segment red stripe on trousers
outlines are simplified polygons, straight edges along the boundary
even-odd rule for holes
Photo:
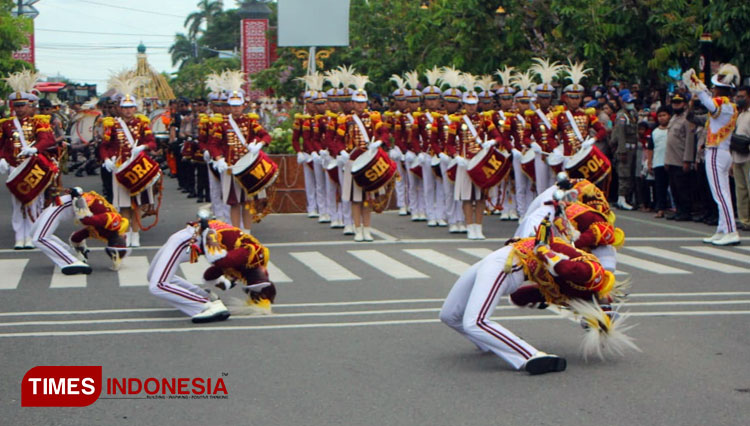
[[[182,250],[186,248],[191,242],[188,240],[179,245],[177,249],[172,254],[167,264],[167,267],[163,270],[156,287],[166,291],[178,295],[187,299],[205,303],[208,299],[197,296],[192,293],[181,291],[171,286],[167,287],[168,283],[166,281],[169,275],[169,271],[173,268],[175,263],[179,257]]]
[[[70,207],[72,204],[72,202],[68,202],[58,207],[57,207],[55,211],[45,223],[43,226],[38,239],[36,240],[38,241],[70,264],[74,262],[70,261],[70,256],[63,253],[55,247],[47,242],[44,238],[49,229],[56,218],[66,207]]]
[[[718,171],[716,163],[717,159],[718,152],[718,148],[715,148],[712,157],[712,172],[714,180],[714,184],[716,189],[717,198],[718,198],[725,216],[725,220],[727,228],[727,233],[734,232],[732,224],[730,223],[728,211],[725,200],[722,193],[718,176]]]

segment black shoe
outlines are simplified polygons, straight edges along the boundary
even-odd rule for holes
[[[565,359],[557,356],[540,352],[526,362],[524,369],[532,375],[536,375],[554,372],[561,372],[565,370],[567,364]]]
[[[204,198],[202,197],[198,197],[196,201],[198,203],[202,203],[204,202]]]
[[[674,220],[678,222],[687,221],[691,221],[692,219],[690,215],[684,214],[682,215],[675,215]]]
[[[180,191],[183,193],[187,193],[191,192],[189,190],[184,188],[180,188]]]
[[[666,214],[665,217],[666,220],[675,220],[677,216],[676,214],[672,213],[668,214]]]
[[[189,192],[187,196],[188,199],[195,198],[198,196],[193,192]]]
[[[79,169],[75,172],[75,176],[78,177],[83,177],[84,173],[84,171],[83,169]]]
[[[702,215],[696,215],[692,216],[692,221],[695,222],[699,223],[703,222],[705,217]]]

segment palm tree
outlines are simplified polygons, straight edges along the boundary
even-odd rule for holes
[[[171,56],[172,65],[174,66],[180,63],[180,68],[187,62],[194,57],[195,47],[195,40],[186,36],[184,33],[178,33],[175,37],[175,41],[169,49]]]
[[[206,26],[208,26],[214,17],[218,14],[222,12],[223,6],[223,2],[218,0],[200,0],[197,4],[198,9],[199,10],[188,15],[183,25],[188,29],[188,36],[193,39],[197,37],[198,33],[201,32],[201,26],[204,21],[206,22]]]

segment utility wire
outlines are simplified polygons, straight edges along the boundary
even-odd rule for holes
[[[187,15],[181,16],[183,15],[176,15],[163,13],[140,9],[118,6],[113,5],[89,0],[78,0],[79,2],[92,4],[100,6],[132,11],[150,14],[155,15],[171,17],[183,19],[187,19]]]
[[[53,32],[70,33],[84,34],[103,35],[131,36],[137,36],[160,37],[167,37],[172,38],[176,36],[174,35],[150,34],[126,33],[119,33],[99,32],[85,31],[63,30],[55,29],[39,28],[35,28],[35,31]]]

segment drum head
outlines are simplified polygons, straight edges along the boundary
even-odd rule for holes
[[[370,163],[377,153],[379,151],[373,151],[367,150],[362,154],[353,162],[351,171],[352,175],[365,167]]]
[[[8,177],[7,180],[9,182],[16,178],[19,174],[25,170],[28,166],[33,157],[28,157],[11,172]]]
[[[469,162],[467,168],[467,170],[471,170],[485,158],[490,154],[489,148],[485,149],[484,149],[476,154]]]
[[[524,164],[533,161],[535,156],[535,152],[533,150],[529,149],[522,155],[521,159],[521,163]]]
[[[258,156],[260,151],[257,153],[247,153],[241,158],[231,167],[233,175],[240,175],[252,165],[256,162]]]
[[[336,161],[334,160],[330,160],[325,167],[327,170],[331,170],[336,169],[338,165]]]
[[[593,146],[588,147],[580,150],[573,155],[568,157],[565,161],[565,168],[573,167],[584,159],[588,157],[592,150]]]

